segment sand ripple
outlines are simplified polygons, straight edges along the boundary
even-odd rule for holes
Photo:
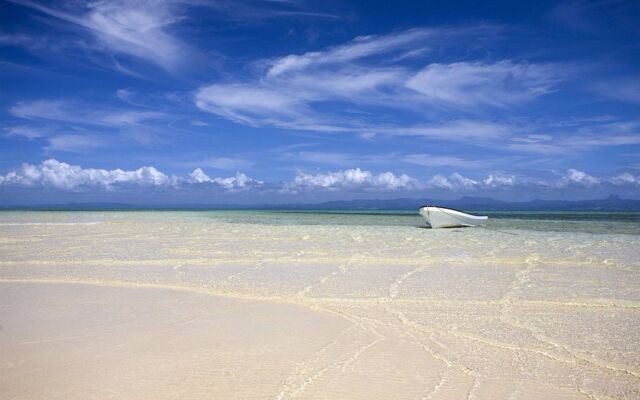
[[[217,398],[322,399],[331,398],[482,399],[511,398],[640,399],[640,237],[631,235],[520,231],[517,236],[482,230],[425,230],[413,226],[283,225],[229,223],[182,214],[152,213],[86,213],[82,221],[66,220],[63,213],[48,222],[43,214],[0,222],[0,378],[4,394],[21,398],[110,398]]]

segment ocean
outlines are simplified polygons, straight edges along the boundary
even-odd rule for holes
[[[276,225],[390,226],[425,227],[424,219],[414,210],[251,210],[247,209],[237,210],[162,210],[100,211],[71,210],[61,211],[0,211],[0,224],[51,224],[96,223],[103,221],[111,215],[120,218],[127,215],[151,216],[156,215],[169,219],[211,220],[215,222],[245,224]],[[640,234],[640,212],[606,211],[491,211],[472,211],[476,215],[489,215],[489,223],[483,228],[505,230],[551,232],[577,232],[599,234]]]

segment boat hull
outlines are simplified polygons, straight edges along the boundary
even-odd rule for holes
[[[442,228],[465,227],[475,226],[484,224],[488,220],[488,216],[477,216],[461,212],[461,211],[435,206],[424,206],[419,209],[419,213],[423,216],[428,224],[433,228]]]

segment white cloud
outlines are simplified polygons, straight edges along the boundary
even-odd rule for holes
[[[310,163],[336,165],[350,167],[355,165],[368,164],[382,164],[397,163],[399,155],[394,153],[374,154],[360,154],[340,152],[306,151],[293,152],[281,151],[278,155],[279,159],[288,161]]]
[[[469,178],[463,176],[456,172],[447,177],[440,175],[441,174],[436,175],[428,181],[427,186],[436,188],[453,190],[466,189],[474,189],[479,183],[479,182]]]
[[[201,127],[205,127],[210,125],[206,122],[198,120],[191,120],[190,123],[191,125]]]
[[[401,158],[405,163],[420,165],[424,167],[442,167],[446,166],[465,167],[470,167],[476,164],[472,161],[463,159],[459,157],[445,156],[439,156],[431,154],[409,154]]]
[[[402,85],[408,74],[404,68],[340,66],[337,69],[333,68],[326,71],[315,71],[311,73],[297,73],[286,77],[270,80],[278,90],[283,87],[291,88],[291,94],[298,96],[303,100],[309,102],[315,101],[336,100],[367,104],[379,104],[381,99],[390,98],[390,93]],[[317,84],[322,81],[322,85]]]
[[[125,102],[130,103],[131,99],[135,94],[132,90],[127,88],[122,88],[124,89],[118,89],[116,92],[116,97]]]
[[[70,5],[71,12],[29,1],[14,0],[18,3],[87,30],[92,34],[99,44],[98,49],[127,55],[134,58],[142,59],[160,66],[167,70],[174,70],[186,60],[190,50],[186,44],[169,33],[169,28],[183,18],[174,9],[177,2],[160,0],[135,0],[131,1],[117,0],[107,0]]]
[[[511,187],[522,184],[514,175],[495,174],[491,174],[482,180],[475,180],[464,176],[456,172],[455,172],[448,176],[448,177],[438,174],[432,177],[427,183],[427,187],[456,191],[464,191],[480,189],[485,189],[507,187]]]
[[[256,127],[267,125],[288,129],[322,132],[348,132],[363,135],[390,135],[419,136],[467,141],[485,141],[514,134],[514,126],[488,121],[480,121],[465,119],[455,119],[440,123],[391,125],[384,123],[371,123],[359,117],[336,117],[320,112],[315,108],[315,104],[328,101],[345,101],[358,105],[383,105],[389,107],[402,107],[413,108],[410,95],[406,99],[395,98],[378,90],[378,85],[394,82],[398,76],[372,72],[364,76],[337,76],[329,77],[311,76],[299,78],[295,77],[290,78],[280,86],[263,81],[255,85],[245,84],[217,84],[204,87],[195,92],[195,103],[198,108],[238,123]],[[324,83],[317,86],[318,80]]]
[[[151,111],[120,111],[118,112],[110,113],[105,115],[101,118],[104,123],[108,125],[117,126],[127,126],[138,125],[145,121],[157,119],[162,117],[165,115],[163,113]]]
[[[630,185],[628,186],[636,185],[640,186],[640,176],[635,176],[629,173],[623,173],[609,179],[611,183],[617,186],[625,186]]]
[[[11,127],[5,128],[8,137],[16,136],[23,137],[27,139],[31,140],[44,137],[48,134],[44,129],[26,126],[15,126]]]
[[[558,72],[559,66],[531,64],[523,63],[515,64],[508,60],[491,64],[472,62],[461,62],[449,64],[431,64],[411,78],[406,83],[407,87],[425,96],[430,101],[439,104],[457,107],[470,108],[478,106],[485,106],[504,107],[531,100],[537,97],[548,93],[559,79]]]
[[[170,176],[151,166],[147,166],[134,170],[112,169],[114,170],[86,168],[76,165],[72,165],[52,159],[48,159],[37,165],[25,163],[19,168],[4,175],[0,175],[0,185],[7,186],[38,187],[70,191],[97,188],[112,190],[122,186],[161,187],[169,187],[176,190],[189,185],[196,184],[209,183],[228,191],[235,191],[262,186],[263,182],[253,179],[242,173],[229,177],[209,177],[202,169],[198,168],[191,172],[187,178],[183,178],[176,176]]]
[[[289,72],[297,71],[324,64],[341,63],[345,63],[369,56],[384,54],[396,50],[405,48],[436,33],[434,30],[422,29],[413,29],[381,36],[372,36],[358,37],[349,43],[322,51],[310,52],[300,55],[289,55],[273,61],[267,73],[267,77],[274,77]]]
[[[195,94],[195,101],[197,108],[219,115],[236,122],[249,125],[256,125],[266,122],[265,118],[282,119],[286,120],[299,113],[296,109],[305,106],[299,95],[289,94],[283,91],[257,85],[235,84],[218,84],[200,88]]]
[[[85,187],[102,187],[108,189],[116,185],[127,184],[146,186],[156,186],[169,185],[175,183],[173,179],[153,167],[143,167],[136,170],[126,171],[119,169],[110,170],[100,169],[86,169],[76,165],[72,165],[49,158],[38,165],[24,164],[18,169],[0,177],[0,185],[16,185],[30,187],[38,186],[66,190],[73,190]]]
[[[250,188],[262,185],[263,181],[256,180],[249,177],[243,173],[236,173],[236,175],[232,177],[220,178],[221,177],[213,178],[209,177],[201,168],[195,168],[189,175],[189,180],[191,183],[200,184],[209,183],[218,185],[229,191],[236,191]]]
[[[189,164],[194,164],[202,166],[207,167],[224,170],[239,170],[251,168],[254,163],[246,159],[233,157],[211,157],[206,159],[191,163]]]
[[[163,118],[165,114],[153,111],[142,111],[122,109],[93,109],[89,108],[85,105],[80,106],[77,102],[62,100],[37,100],[35,101],[19,102],[9,108],[9,113],[16,117],[29,120],[44,120],[55,121],[65,123],[117,127],[139,125],[143,122]]]
[[[490,141],[508,136],[519,128],[506,124],[486,121],[462,120],[452,120],[435,124],[428,124],[400,127],[373,127],[370,131],[377,133],[392,135],[420,136],[432,138],[437,138],[451,140],[472,142],[480,144],[486,141]]]
[[[356,159],[360,161],[361,157],[353,154],[334,152],[301,151],[297,153],[284,154],[285,158],[289,159],[293,158],[302,161],[307,162],[324,164],[345,165],[354,163]]]
[[[565,174],[554,180],[549,181],[531,177],[519,177],[509,174],[490,174],[485,179],[477,180],[462,176],[458,173],[454,173],[448,176],[444,176],[440,174],[433,176],[427,183],[427,188],[441,189],[451,191],[463,191],[517,187],[524,188],[531,188],[562,189],[569,187],[580,188],[592,188],[606,184],[611,184],[617,186],[640,186],[640,176],[635,176],[629,173],[625,173],[609,178],[592,176],[583,171],[571,168],[567,170]]]
[[[5,46],[31,46],[35,40],[33,37],[23,34],[12,34],[0,33],[0,45]]]
[[[254,180],[243,173],[237,173],[234,177],[220,178],[215,178],[211,181],[220,185],[228,190],[234,190],[247,188],[250,186],[259,185],[263,182]]]
[[[418,181],[415,179],[405,174],[397,175],[391,172],[385,172],[377,174],[359,168],[349,169],[334,172],[314,174],[299,172],[288,189],[307,188],[320,188],[332,190],[345,189],[360,189],[378,191],[409,189],[416,187]]]
[[[600,184],[601,180],[586,173],[582,171],[571,168],[567,170],[566,174],[560,179],[557,185],[561,187],[571,186],[569,185],[575,186],[592,187]]]
[[[104,146],[106,144],[103,139],[92,135],[63,134],[63,135],[52,136],[48,138],[49,144],[44,148],[48,151],[58,151],[77,152]]]
[[[454,189],[454,187],[453,186],[445,176],[438,174],[429,179],[428,186],[437,188],[446,189]]]
[[[0,187],[20,187],[36,189],[52,189],[73,192],[87,191],[95,189],[113,191],[134,188],[156,187],[168,190],[183,190],[199,187],[200,189],[211,188],[228,192],[237,192],[253,190],[277,190],[282,193],[296,193],[316,190],[338,192],[362,191],[369,192],[383,192],[406,191],[424,194],[424,189],[429,189],[463,193],[515,188],[543,190],[560,190],[570,187],[581,189],[589,189],[597,187],[640,187],[640,177],[627,173],[611,177],[596,177],[575,169],[568,169],[566,174],[553,181],[549,181],[500,173],[488,175],[485,179],[470,178],[455,172],[447,176],[439,174],[424,182],[405,174],[399,174],[388,171],[377,174],[360,168],[346,169],[332,172],[312,174],[300,172],[290,182],[266,184],[239,172],[232,176],[224,177],[211,177],[200,168],[195,169],[185,177],[166,174],[151,165],[132,170],[84,168],[78,165],[72,165],[52,159],[48,159],[37,165],[26,163],[16,169],[0,176]]]
[[[593,85],[594,90],[603,95],[609,98],[626,102],[638,104],[640,103],[640,76],[630,77],[613,80],[599,82]]]
[[[398,54],[394,59],[398,61],[424,53],[426,44],[445,46],[465,38],[472,37],[478,41],[495,36],[499,30],[497,27],[489,25],[475,25],[473,26],[461,27],[417,28],[394,32],[384,35],[373,35],[357,37],[345,44],[318,51],[309,52],[299,55],[294,54],[267,61],[266,64],[270,66],[266,73],[267,77],[273,77],[330,65],[346,65],[369,58],[384,56],[388,59],[388,54]]]
[[[456,172],[448,176],[444,176],[440,174],[433,176],[427,183],[427,187],[455,191],[462,191],[518,187],[557,188],[561,189],[566,187],[589,188],[601,185],[603,183],[608,182],[620,186],[624,186],[640,184],[640,178],[627,173],[608,179],[595,177],[577,169],[567,169],[566,173],[554,181],[549,181],[538,179],[523,177],[519,177],[509,174],[490,174],[485,179],[477,180],[466,177]]]
[[[482,181],[483,185],[487,187],[515,186],[517,182],[516,177],[512,175],[495,175],[491,174]]]
[[[115,137],[114,133],[120,133],[120,138],[129,141],[134,141],[143,145],[148,145],[172,131],[171,127],[164,123],[170,119],[170,115],[154,111],[141,111],[133,109],[110,108],[104,107],[93,108],[78,101],[58,100],[35,100],[37,101],[18,102],[9,108],[9,113],[16,117],[32,121],[30,126],[13,127],[6,130],[9,136],[22,136],[30,139],[39,138],[47,138],[48,144],[44,150],[77,151],[94,148],[117,142],[119,138]],[[150,129],[159,127],[163,129]]]
[[[269,67],[263,75],[244,81],[204,86],[194,92],[194,102],[198,108],[238,123],[253,126],[273,126],[286,129],[326,132],[349,132],[368,137],[379,135],[407,135],[454,139],[466,142],[491,139],[513,135],[513,127],[509,124],[474,120],[478,114],[463,116],[458,109],[453,116],[447,107],[468,108],[484,106],[501,107],[534,99],[552,90],[560,78],[557,70],[563,70],[561,66],[519,63],[508,60],[492,63],[461,62],[449,64],[432,64],[421,69],[405,63],[394,64],[389,55],[396,53],[405,53],[424,48],[426,42],[441,46],[451,46],[462,38],[495,34],[489,29],[483,26],[467,28],[412,29],[380,36],[360,37],[343,45],[300,55],[291,55],[265,62]],[[414,113],[403,122],[390,123],[378,109],[391,109]],[[434,123],[433,113],[449,113],[448,117],[434,119],[442,122]],[[375,107],[377,112],[366,112],[370,107]],[[333,104],[341,107],[326,107]]]
[[[608,147],[640,144],[640,121],[619,119],[611,116],[601,116],[596,118],[578,119],[569,118],[560,121],[546,122],[531,121],[513,129],[524,133],[517,136],[510,137],[509,141],[505,144],[505,148],[518,151],[536,153],[548,153],[563,154],[569,150],[582,151],[600,147]],[[533,131],[543,132],[545,133],[530,133]]]
[[[410,154],[402,157],[402,161],[407,163],[429,167],[436,167],[449,166],[463,168],[476,168],[485,165],[485,161],[463,159],[463,158],[452,156],[444,156],[422,153],[420,154]]]
[[[211,182],[211,178],[206,174],[205,174],[203,170],[199,168],[195,168],[189,175],[191,181],[195,183],[204,183]]]
[[[35,100],[37,101],[25,102],[19,102],[9,108],[9,113],[16,117],[24,119],[41,119],[76,122],[78,118],[74,118],[73,108],[70,103],[60,100]]]

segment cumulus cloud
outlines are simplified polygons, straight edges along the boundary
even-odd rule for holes
[[[414,188],[419,184],[417,180],[405,174],[397,175],[391,172],[384,172],[379,174],[375,174],[369,171],[356,168],[332,172],[315,174],[299,173],[296,177],[288,189],[307,188],[321,188],[330,190],[347,189],[360,189],[376,191],[389,191]]]
[[[513,186],[517,183],[516,177],[512,175],[495,175],[491,174],[481,182],[487,187]]]
[[[259,186],[262,182],[253,179],[242,173],[238,173],[231,177],[209,177],[200,168],[196,169],[186,178],[166,174],[152,166],[141,167],[135,170],[83,168],[77,165],[72,165],[53,159],[48,159],[37,165],[25,163],[19,168],[0,176],[0,186],[15,186],[37,188],[47,188],[70,191],[76,191],[95,188],[111,190],[126,186],[147,187],[164,187],[177,189],[194,184],[210,183],[225,190],[232,191]]]
[[[601,183],[601,180],[582,171],[572,168],[567,170],[566,174],[557,183],[559,187],[576,186],[591,187],[595,186]]]
[[[218,185],[229,191],[234,191],[246,189],[253,187],[263,185],[262,181],[255,180],[242,173],[236,173],[236,175],[232,177],[220,178],[210,178],[201,168],[197,168],[189,174],[189,181],[193,183],[200,184],[210,183]]]
[[[565,174],[554,180],[550,180],[538,179],[530,177],[519,177],[509,174],[489,174],[486,178],[477,180],[463,176],[456,172],[448,176],[439,174],[435,175],[428,181],[426,186],[429,188],[457,191],[484,190],[491,189],[518,187],[521,188],[547,188],[551,189],[572,187],[577,188],[591,188],[608,184],[618,186],[640,186],[640,176],[635,176],[627,172],[610,178],[604,177],[596,177],[574,168],[569,168]]]
[[[549,180],[537,179],[529,177],[519,177],[509,174],[489,174],[485,179],[472,179],[455,172],[448,176],[438,174],[432,177],[427,183],[427,187],[452,191],[461,191],[482,190],[517,187],[524,188],[547,188],[551,189],[555,188],[560,189],[569,187],[580,188],[592,188],[601,185],[605,183],[609,183],[620,186],[640,184],[640,179],[628,173],[625,173],[612,178],[600,178],[590,175],[586,172],[571,168],[567,170],[565,174],[554,180]]]
[[[523,184],[523,183],[513,175],[495,174],[488,175],[485,179],[477,180],[466,177],[456,172],[455,172],[448,176],[445,176],[438,174],[432,177],[427,183],[427,187],[455,191],[464,191],[480,189],[490,189],[510,187]]]
[[[169,175],[152,166],[146,166],[133,170],[84,168],[78,165],[72,165],[53,159],[48,159],[39,164],[24,163],[21,167],[0,176],[0,187],[10,188],[15,187],[76,192],[95,190],[117,191],[135,188],[162,188],[166,190],[207,189],[221,190],[227,192],[239,192],[253,190],[267,191],[271,190],[293,194],[303,191],[364,192],[384,192],[407,191],[424,194],[425,190],[445,191],[462,193],[509,189],[516,187],[523,189],[532,188],[543,190],[558,190],[570,187],[579,189],[623,187],[640,187],[640,177],[627,172],[611,177],[596,177],[576,169],[570,169],[563,175],[554,180],[549,181],[501,173],[491,174],[482,179],[464,176],[457,172],[447,175],[437,174],[429,179],[417,179],[406,174],[400,174],[388,171],[377,174],[360,168],[347,169],[315,174],[300,172],[290,181],[282,183],[273,182],[269,184],[252,178],[241,172],[225,177],[211,177],[200,168],[196,168],[186,176]]]
[[[609,181],[613,184],[617,186],[636,185],[640,186],[640,176],[635,176],[629,173],[623,173],[621,174],[616,176],[609,179]]]
[[[76,165],[72,165],[49,158],[38,165],[24,164],[18,169],[0,177],[0,185],[14,185],[30,187],[41,187],[65,190],[73,190],[85,187],[100,187],[109,189],[117,185],[130,184],[145,186],[160,186],[172,184],[175,180],[153,167],[143,167],[136,170],[127,171],[119,169],[110,170],[102,169],[86,169]]]
[[[406,175],[395,175],[391,172],[387,172],[377,175],[357,168],[321,174],[311,174],[299,173],[291,184],[289,188],[321,188],[333,190],[356,188],[383,191],[391,191],[401,189],[415,190],[432,189],[454,192],[474,192],[516,188],[525,189],[554,189],[570,187],[579,188],[591,188],[607,184],[618,186],[640,186],[640,176],[635,176],[629,173],[625,173],[612,177],[596,177],[574,168],[567,170],[565,174],[554,180],[544,180],[537,178],[501,173],[490,174],[484,178],[473,178],[454,172],[449,175],[437,174],[422,182]]]
[[[447,177],[442,175],[438,174],[434,176],[428,181],[427,186],[429,187],[452,190],[465,189],[474,189],[479,183],[478,181],[465,177],[456,172]]]

